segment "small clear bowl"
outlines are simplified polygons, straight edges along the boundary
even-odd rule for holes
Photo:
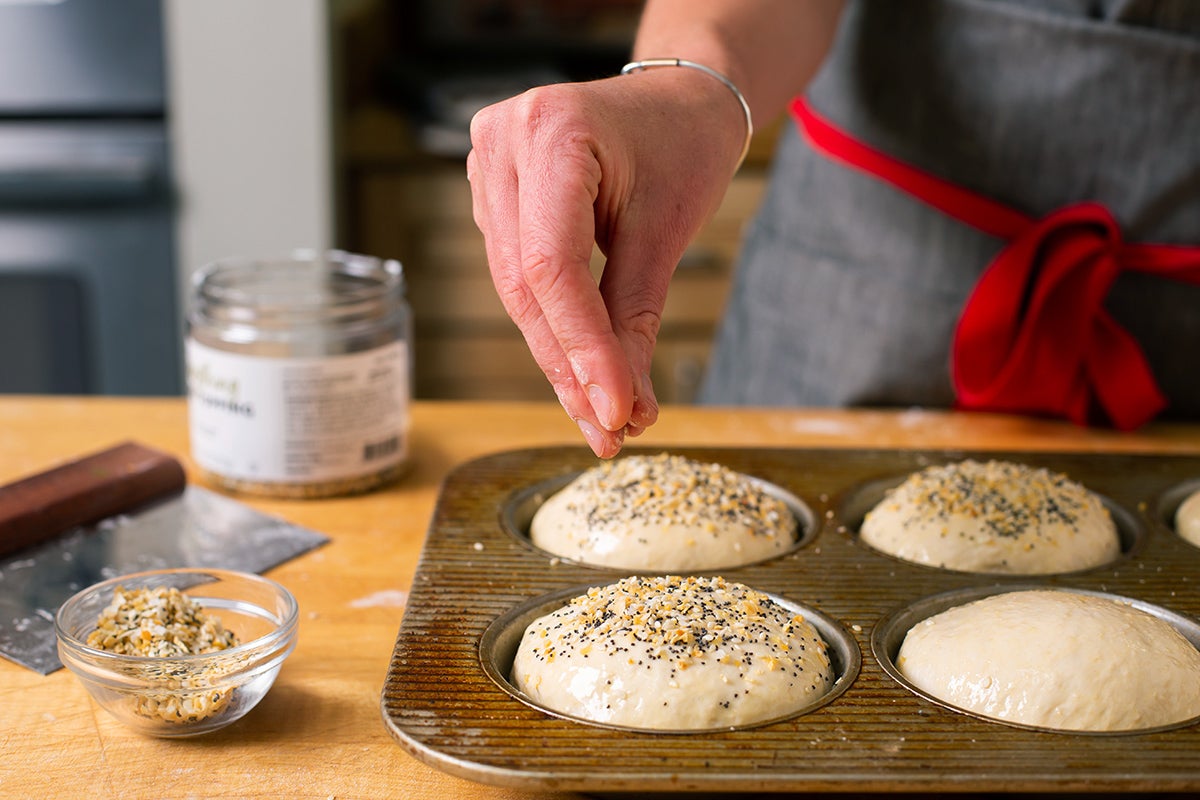
[[[60,661],[79,678],[97,702],[121,721],[141,734],[160,737],[194,736],[222,728],[243,717],[267,694],[288,654],[295,648],[298,622],[298,604],[290,592],[278,583],[254,574],[219,569],[181,568],[136,573],[100,582],[76,594],[60,607],[55,622]],[[237,634],[239,645],[212,653],[164,657],[120,655],[86,645],[87,640],[119,585],[126,590],[166,588],[178,589],[222,621],[223,626]]]

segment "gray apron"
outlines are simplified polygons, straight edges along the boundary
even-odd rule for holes
[[[1087,2],[1083,0],[864,0],[848,4],[833,50],[808,91],[815,110],[860,140],[901,160],[1036,217],[1077,201],[1098,200],[1116,216],[1127,240],[1200,245],[1200,2]],[[779,406],[952,406],[949,353],[955,323],[975,282],[1004,242],[979,232],[868,175],[815,154],[789,122],[782,135],[765,200],[748,233],[700,398],[703,403]],[[1120,275],[1107,300],[1108,311],[1138,340],[1170,405],[1163,418],[1200,419],[1200,286],[1129,272]]]

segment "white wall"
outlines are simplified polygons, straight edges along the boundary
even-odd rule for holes
[[[180,214],[178,233],[181,285],[186,292],[193,271],[211,260],[230,255],[277,255],[297,247],[326,248],[332,243],[334,211],[330,100],[328,11],[326,0],[165,0],[169,114]]]

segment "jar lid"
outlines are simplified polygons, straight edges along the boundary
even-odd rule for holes
[[[346,323],[387,316],[403,297],[403,272],[400,262],[340,251],[297,250],[286,256],[273,258],[231,257],[212,262],[196,272],[193,278],[192,315],[199,320],[253,324],[269,327],[301,326],[308,324]]]

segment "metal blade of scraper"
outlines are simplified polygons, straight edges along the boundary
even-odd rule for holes
[[[0,655],[45,675],[60,668],[53,621],[57,609],[73,594],[94,583],[138,571],[176,567],[211,567],[259,573],[330,541],[328,537],[258,511],[239,502],[196,486],[188,486],[181,495],[84,527],[0,559]]]

